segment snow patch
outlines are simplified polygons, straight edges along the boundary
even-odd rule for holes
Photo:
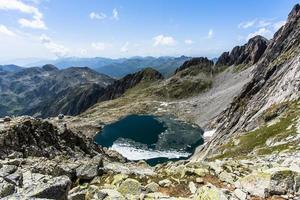
[[[203,136],[204,138],[211,137],[213,136],[216,131],[216,129],[212,129],[214,130],[209,130],[204,132]]]
[[[158,158],[162,157],[171,159],[176,158],[187,157],[191,154],[189,153],[187,153],[175,151],[162,151],[146,149],[140,149],[125,143],[114,143],[110,149],[111,149],[118,152],[119,153],[123,156],[130,160],[145,160],[149,159]]]

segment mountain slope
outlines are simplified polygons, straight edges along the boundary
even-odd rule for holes
[[[1,108],[0,112],[2,116],[7,115],[11,115],[30,114],[34,115],[45,116],[41,111],[43,111],[42,107],[47,107],[44,111],[57,114],[64,108],[62,107],[56,106],[56,103],[61,101],[65,98],[70,98],[77,93],[73,94],[74,91],[87,91],[95,84],[97,84],[99,88],[105,88],[115,80],[105,75],[100,74],[88,68],[74,68],[76,67],[60,70],[52,65],[46,65],[41,68],[36,67],[34,68],[27,68],[18,72],[11,72],[0,75],[0,95],[1,97],[0,102]],[[68,110],[76,109],[75,106],[73,109],[69,108]]]
[[[23,69],[25,68],[15,65],[0,65],[0,73],[9,72],[18,72],[22,70]]]
[[[300,6],[298,3],[288,16],[287,23],[277,31],[262,57],[257,64],[252,80],[246,85],[238,96],[234,100],[228,109],[216,118],[217,131],[212,140],[199,153],[194,156],[194,159],[200,159],[204,157],[222,157],[231,156],[239,152],[241,156],[246,156],[254,152],[263,153],[274,150],[283,151],[281,150],[293,149],[293,145],[299,143],[297,125],[299,128],[299,122],[300,72]],[[257,141],[249,140],[254,137]],[[242,145],[246,149],[239,149]],[[232,143],[236,140],[237,146]],[[281,141],[281,143],[276,144],[276,141]],[[226,152],[226,146],[229,147]]]

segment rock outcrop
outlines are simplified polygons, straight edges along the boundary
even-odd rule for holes
[[[63,130],[60,130],[49,122],[36,119],[29,117],[20,117],[16,118],[9,122],[4,122],[4,126],[7,125],[5,128],[0,130],[0,158],[3,159],[11,156],[24,157],[32,156],[37,157],[43,157],[52,158],[59,155],[68,155],[73,157],[77,155],[86,155],[93,156],[102,151],[90,140],[84,137],[84,135],[75,133],[67,129],[67,127],[63,128]]]
[[[192,70],[199,69],[197,70],[205,72],[209,73],[212,73],[213,68],[212,66],[214,65],[213,61],[208,59],[209,58],[204,57],[200,57],[198,58],[192,58],[192,59],[185,62],[180,67],[176,69],[175,74],[179,73],[181,71],[188,69]]]
[[[104,93],[104,95],[100,97],[100,101],[111,100],[119,97],[125,93],[128,89],[132,88],[140,83],[146,83],[158,81],[163,79],[163,76],[157,71],[151,68],[146,68],[142,70],[135,73],[126,75],[125,77],[119,80],[118,80],[113,84],[108,87]]]
[[[226,66],[237,65],[252,65],[258,62],[258,61],[261,57],[269,44],[269,41],[265,38],[261,36],[256,36],[252,38],[244,45],[242,46],[237,46],[232,49],[230,53],[228,52],[224,52],[218,59],[216,63],[216,67]]]
[[[278,133],[273,132],[272,138],[277,134],[282,134],[289,129],[279,131],[286,126],[280,124],[280,117],[286,120],[287,124],[292,124],[300,116],[295,113],[294,117],[287,118],[290,114],[298,110],[298,105],[300,93],[300,57],[299,53],[300,45],[300,6],[298,3],[288,16],[287,23],[275,33],[274,37],[262,57],[257,64],[252,80],[246,85],[238,96],[234,100],[228,109],[227,109],[218,116],[215,121],[217,128],[217,132],[207,146],[203,148],[202,152],[198,154],[198,157],[209,156],[222,153],[220,147],[228,142],[234,137],[248,132],[264,125],[260,123],[262,118],[272,112],[273,108],[285,108],[272,118],[279,118],[277,127]],[[252,135],[257,134],[259,137],[262,133],[258,130],[255,132],[251,132]],[[291,134],[297,134],[297,131],[292,131]],[[250,135],[243,140],[244,142],[246,138],[250,139]],[[287,135],[287,137],[292,135]]]

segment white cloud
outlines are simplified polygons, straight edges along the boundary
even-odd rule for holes
[[[247,40],[248,40],[253,37],[259,35],[263,36],[267,38],[271,38],[272,36],[272,31],[268,30],[270,29],[264,28],[260,28],[260,29],[252,33],[251,33],[247,36]]]
[[[214,33],[212,29],[210,29],[208,33],[207,39],[208,37],[209,39],[212,38]]]
[[[16,35],[13,31],[9,30],[6,26],[2,25],[0,25],[0,33],[8,36],[15,36]]]
[[[286,21],[284,20],[276,22],[273,24],[274,31],[275,30],[276,31],[284,25],[285,25]]]
[[[129,48],[128,50],[129,42],[127,42],[121,47],[120,51],[124,53],[127,52],[128,52]]]
[[[119,20],[119,13],[117,9],[115,7],[112,12],[112,15],[113,13],[112,19],[117,20]]]
[[[23,18],[18,21],[21,26],[23,27],[27,27],[35,29],[47,29],[46,25],[45,25],[44,21],[39,18],[38,19],[35,15],[33,20],[23,19],[25,18]]]
[[[47,29],[47,28],[43,20],[43,15],[39,10],[39,9],[33,6],[26,4],[19,0],[0,0],[0,9],[5,10],[16,10],[21,12],[24,13],[32,15],[33,19],[31,20],[26,19],[22,18],[18,21],[22,27],[27,27],[37,29]]]
[[[99,42],[95,42],[90,45],[97,50],[102,51],[106,50],[107,49],[112,47],[112,44],[108,43]]]
[[[259,20],[257,24],[258,29],[259,28],[266,27],[272,24],[272,20]]]
[[[46,35],[44,35],[44,34],[40,36],[40,40],[45,47],[49,50],[50,50],[50,52],[54,54],[58,57],[63,57],[67,56],[70,52],[69,49],[62,45],[56,43],[52,41],[52,39]]]
[[[170,36],[159,35],[153,38],[154,44],[152,45],[157,46],[172,46],[176,44],[176,40],[174,38]]]
[[[93,19],[91,20],[95,19],[102,20],[106,18],[107,17],[105,13],[101,13],[91,12],[89,15],[90,19]]]
[[[186,39],[184,42],[184,43],[189,45],[194,43],[194,41],[189,39]]]
[[[243,28],[246,29],[251,27],[254,26],[255,22],[256,24],[256,20],[253,20],[249,21],[241,22],[238,26],[239,28]]]

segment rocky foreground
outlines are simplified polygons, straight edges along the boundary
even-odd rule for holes
[[[0,164],[0,198],[5,199],[71,199],[75,200],[88,199],[197,199],[201,200],[232,199],[240,200],[249,199],[300,199],[300,151],[282,152],[277,155],[272,155],[250,159],[230,159],[196,162],[188,161],[170,162],[152,167],[143,161],[135,162],[128,162],[115,152],[97,147],[88,139],[80,133],[75,133],[67,129],[67,125],[59,128],[46,121],[36,119],[29,117],[20,117],[0,120],[0,153],[1,157]]]

